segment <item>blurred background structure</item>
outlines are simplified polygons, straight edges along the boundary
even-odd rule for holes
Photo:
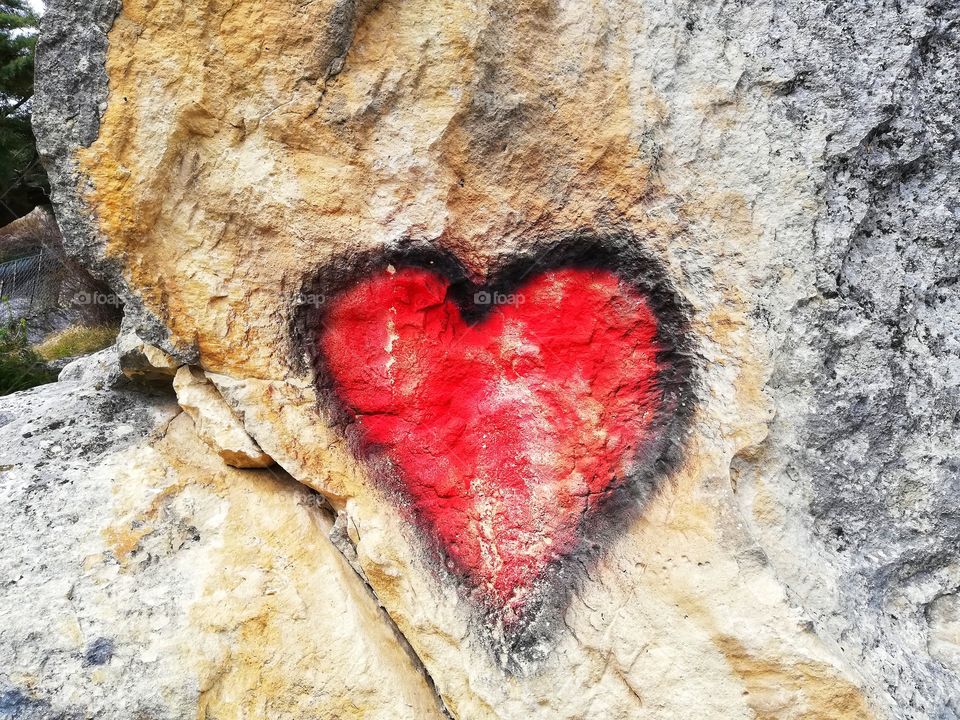
[[[37,36],[44,5],[40,0],[0,0],[0,395],[54,379],[57,368],[70,358],[93,351],[113,342],[123,309],[108,289],[66,255],[57,223],[49,207],[49,184],[37,150],[31,121],[34,86],[34,60]]]

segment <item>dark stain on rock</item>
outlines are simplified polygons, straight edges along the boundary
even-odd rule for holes
[[[9,687],[0,690],[0,720],[79,720],[89,716],[86,712],[76,708],[59,711],[55,710],[49,701],[29,695],[18,689]]]
[[[108,638],[100,637],[90,643],[84,654],[84,665],[89,666],[101,666],[107,664],[112,658],[115,648],[113,640]]]

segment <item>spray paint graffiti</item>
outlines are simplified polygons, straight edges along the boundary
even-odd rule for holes
[[[334,408],[357,453],[405,508],[444,565],[515,652],[529,646],[553,622],[574,579],[570,564],[600,550],[617,526],[639,511],[680,456],[680,438],[693,404],[687,314],[661,267],[630,238],[579,235],[537,248],[491,271],[484,282],[474,283],[452,256],[424,247],[348,261],[318,280],[314,290],[329,299],[321,312],[305,319],[305,337],[314,358],[321,395]]]

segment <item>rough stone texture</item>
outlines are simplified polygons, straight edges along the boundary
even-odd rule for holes
[[[169,386],[181,366],[176,359],[161,349],[145,341],[137,335],[136,331],[131,329],[128,315],[117,341],[117,351],[121,370],[126,377],[134,382],[164,386]]]
[[[211,447],[227,465],[238,468],[266,468],[274,464],[273,460],[261,450],[245,431],[241,423],[213,385],[206,379],[201,371],[184,366],[177,371],[173,384],[178,403],[194,421],[195,430],[199,437]]]
[[[930,655],[929,642],[950,637],[927,625],[938,615],[931,610],[960,587],[960,527],[957,423],[960,410],[960,346],[957,281],[960,264],[960,160],[958,138],[960,75],[960,10],[955,3],[907,3],[897,11],[878,3],[826,13],[816,7],[780,5],[776,23],[780,58],[788,47],[802,79],[782,110],[809,124],[830,127],[824,155],[809,293],[792,307],[778,330],[770,391],[778,410],[767,439],[739,468],[748,513],[758,520],[758,534],[770,560],[802,604],[878,689],[898,718],[956,718],[960,713],[957,666]],[[789,42],[790,27],[820,27],[821,33],[806,47]],[[849,52],[862,53],[870,61],[850,62]]]
[[[0,400],[0,633],[0,716],[20,720],[63,718],[367,718],[443,718],[433,691],[363,583],[325,539],[333,520],[315,495],[280,472],[231,470],[196,436],[190,416],[181,413],[171,397],[104,389],[103,356],[89,364],[83,379],[61,382]]]
[[[96,211],[82,197],[78,190],[87,184],[73,157],[77,150],[89,146],[98,136],[101,116],[107,105],[108,78],[104,66],[109,32],[120,9],[121,0],[92,0],[84,3],[56,2],[46,6],[41,35],[38,42],[33,123],[39,153],[48,173],[58,222],[63,236],[65,249],[97,277],[108,282],[123,300],[128,320],[137,326],[142,337],[149,343],[176,352],[167,342],[167,331],[127,287],[122,278],[120,264],[103,253],[104,237],[90,220]],[[194,358],[185,355],[181,360],[187,363]]]
[[[431,677],[451,716],[466,718],[957,718],[960,683],[956,661],[956,598],[960,584],[957,427],[960,354],[957,339],[958,8],[936,0],[872,2],[462,2],[450,1],[183,4],[168,0],[81,7],[54,0],[41,44],[38,134],[57,189],[58,210],[74,250],[117,284],[145,341],[203,369],[257,444],[297,480],[321,492],[338,517],[322,529],[333,545],[302,530],[297,541],[340,551],[372,590]],[[328,301],[315,278],[345,269],[365,252],[422,241],[450,252],[479,279],[502,259],[581,228],[629,236],[659,262],[689,307],[698,366],[697,403],[683,457],[654,499],[578,573],[560,625],[530,657],[505,659],[451,576],[437,570],[421,537],[355,454],[318,393],[301,318]],[[385,632],[386,620],[370,617],[369,632]],[[317,658],[317,673],[339,669]],[[277,603],[263,617],[286,613]]]
[[[73,359],[64,366],[57,379],[63,383],[73,383],[100,388],[116,388],[124,384],[124,377],[118,359],[118,350],[116,345],[92,354]]]
[[[955,593],[938,597],[927,605],[927,619],[930,624],[929,650],[932,656],[954,671],[960,671],[960,599]]]

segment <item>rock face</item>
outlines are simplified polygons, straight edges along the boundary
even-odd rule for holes
[[[150,438],[147,422],[131,439],[112,512],[75,523],[73,550],[105,554],[104,570],[64,568],[103,589],[72,604],[121,628],[68,646],[73,667],[49,662],[62,645],[31,640],[5,681],[23,714],[67,707],[85,693],[84,652],[110,668],[93,697],[121,697],[126,718],[165,691],[163,706],[203,717],[290,717],[627,718],[957,718],[957,598],[960,591],[958,481],[957,178],[958,9],[949,3],[497,2],[180,3],[162,0],[78,5],[54,0],[41,38],[36,126],[68,244],[128,301],[127,326],[177,375],[185,408],[214,407],[233,433],[283,467],[283,478],[228,468],[183,415]],[[127,592],[178,577],[156,602],[174,607],[169,625],[153,627]],[[182,542],[196,551],[125,576],[125,557]],[[182,639],[197,633],[198,670],[183,671]],[[28,641],[31,616],[10,622],[14,648]],[[140,674],[137,641],[161,679]],[[55,491],[35,501],[58,513]],[[110,487],[89,475],[91,498]]]
[[[2,505],[0,571],[4,580],[0,611],[0,707],[5,718],[70,718],[442,718],[439,703],[428,682],[368,590],[326,538],[334,522],[319,497],[281,472],[232,470],[196,435],[191,417],[181,412],[172,397],[104,389],[119,373],[116,354],[106,350],[73,379],[0,400],[0,454]]]
[[[227,465],[238,468],[265,468],[274,464],[272,458],[265,454],[248,435],[240,422],[212,384],[197,370],[184,366],[178,370],[173,381],[178,403],[193,420],[197,434],[216,452]]]

